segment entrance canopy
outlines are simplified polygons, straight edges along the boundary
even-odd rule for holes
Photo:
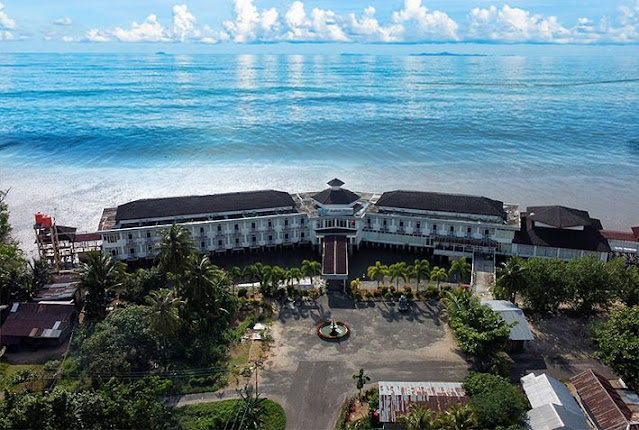
[[[324,239],[323,244],[322,275],[327,279],[337,279],[342,280],[348,278],[348,248],[347,239],[342,236],[329,236]]]

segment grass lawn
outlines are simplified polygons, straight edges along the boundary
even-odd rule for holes
[[[224,428],[227,423],[232,424],[241,409],[241,404],[242,400],[224,400],[224,401],[195,405],[191,405],[175,409],[174,413],[181,427],[186,430],[192,430],[216,428]],[[277,403],[267,399],[264,402],[266,414],[263,416],[264,422],[262,428],[265,430],[284,430],[286,425],[286,418],[283,408]]]

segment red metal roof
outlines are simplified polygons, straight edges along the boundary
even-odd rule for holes
[[[602,376],[590,369],[570,379],[576,389],[581,402],[601,430],[626,430],[628,427],[632,418],[632,412],[624,402],[619,394],[612,386],[609,381]]]
[[[607,239],[626,241],[634,242],[639,241],[634,232],[626,232],[607,230],[601,230],[601,234]]]
[[[63,304],[17,303],[12,306],[11,312],[0,329],[0,341],[4,343],[8,342],[9,338],[23,337],[38,338],[54,338],[59,337],[61,332],[65,330],[71,322],[72,317],[75,312],[75,306]]]
[[[406,414],[409,410],[411,404],[415,404],[422,405],[437,412],[447,411],[451,403],[455,403],[462,406],[468,403],[469,399],[464,390],[461,383],[441,382],[382,382],[378,382],[379,390],[379,395],[380,422],[395,422],[399,416]]]
[[[97,233],[77,233],[74,238],[74,242],[81,242],[96,241],[100,241],[101,239],[101,235]]]

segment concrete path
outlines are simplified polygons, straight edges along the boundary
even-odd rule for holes
[[[476,254],[473,260],[473,292],[481,299],[493,299],[490,289],[495,284],[495,267],[493,259],[488,260],[484,259],[482,255]]]

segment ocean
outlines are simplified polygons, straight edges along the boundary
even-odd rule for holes
[[[485,56],[419,55],[170,55],[144,54],[0,54],[0,188],[7,189],[14,232],[25,249],[33,250],[33,214],[39,210],[56,216],[59,224],[76,226],[83,231],[95,231],[102,209],[140,198],[272,188],[290,191],[321,190],[332,177],[341,178],[352,191],[382,191],[399,188],[482,195],[520,205],[560,204],[587,210],[607,228],[626,230],[639,223],[639,62],[638,56],[489,55]]]

